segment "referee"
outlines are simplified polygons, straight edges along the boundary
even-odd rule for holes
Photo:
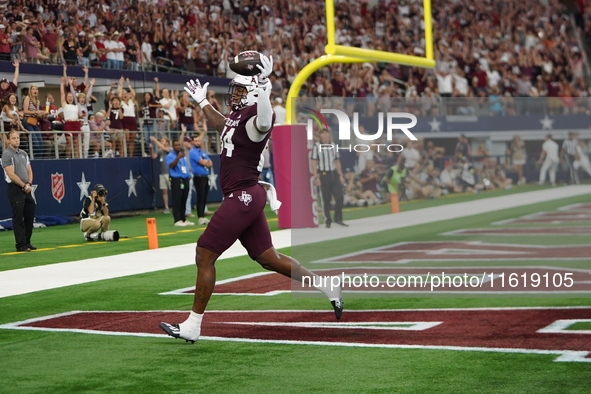
[[[574,132],[569,132],[568,139],[564,140],[562,147],[560,157],[561,165],[565,160],[570,172],[571,184],[580,184],[578,172],[574,167],[574,162],[579,159],[577,149],[577,140],[574,138],[576,133]]]
[[[335,202],[334,211],[334,222],[345,227],[349,226],[343,222],[342,216],[343,198],[343,190],[344,179],[338,152],[335,145],[331,146],[331,136],[327,129],[320,132],[320,142],[316,143],[313,149],[311,161],[315,185],[320,187],[321,191],[321,200],[325,225],[330,229],[332,221],[330,214],[330,209],[331,197],[334,197]]]
[[[32,234],[36,204],[31,194],[32,188],[33,175],[29,159],[27,153],[20,149],[19,150],[20,138],[18,131],[14,130],[9,133],[9,145],[3,154],[1,160],[5,175],[5,179],[8,184],[7,189],[8,198],[12,209],[12,219],[17,252],[26,252],[37,249],[30,242]]]

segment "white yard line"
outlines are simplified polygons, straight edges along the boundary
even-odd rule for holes
[[[0,298],[108,279],[180,267],[194,264],[195,244],[183,245],[111,256],[13,270],[0,272]],[[272,233],[274,246],[278,248],[289,247],[293,244],[302,245],[355,236],[365,234],[475,215],[510,208],[582,195],[591,194],[591,186],[571,186],[560,188],[521,193],[499,197],[486,198],[469,202],[457,203],[381,216],[347,221],[350,227],[346,228],[333,226],[330,230],[323,227],[312,229],[280,230]],[[237,242],[220,257],[223,259],[246,255],[245,249]]]
[[[355,236],[372,233],[389,229],[395,229],[447,220],[460,218],[538,203],[583,195],[591,193],[591,186],[583,186],[579,185],[520,193],[471,201],[409,211],[349,221],[350,227],[346,228],[333,224],[329,230],[322,226],[314,229],[292,229],[292,246],[303,245],[316,242]]]

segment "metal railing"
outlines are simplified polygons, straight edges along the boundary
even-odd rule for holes
[[[20,148],[27,152],[31,160],[48,159],[95,158],[127,157],[151,156],[150,144],[156,152],[157,146],[149,141],[150,135],[160,140],[164,136],[171,141],[179,138],[182,132],[171,126],[171,122],[161,118],[150,118],[144,119],[140,118],[138,122],[139,130],[135,132],[113,131],[91,131],[69,132],[61,130],[43,131],[20,131],[21,141]],[[202,149],[209,154],[219,154],[220,144],[219,133],[210,127],[203,139]],[[4,129],[4,124],[0,120],[0,129],[1,141],[0,152],[4,151],[8,145],[8,134]],[[195,133],[188,131],[185,136],[192,137]],[[127,137],[135,134],[134,140],[130,141]]]

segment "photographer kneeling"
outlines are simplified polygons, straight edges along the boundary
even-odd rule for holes
[[[108,231],[110,223],[110,219],[108,205],[106,201],[107,191],[102,184],[96,184],[90,196],[85,198],[83,208],[80,214],[81,218],[80,227],[82,232],[84,232],[84,236],[87,241],[94,241],[98,240],[111,241],[118,241],[120,234],[116,231]]]

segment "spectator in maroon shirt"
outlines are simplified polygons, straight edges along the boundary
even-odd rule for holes
[[[186,48],[184,47],[182,43],[176,41],[176,40],[172,42],[171,49],[173,63],[173,67],[180,70],[184,68],[187,52]]]
[[[486,89],[486,88],[488,84],[488,79],[487,74],[482,68],[479,62],[476,66],[476,67],[475,71],[473,75],[478,77],[478,88],[481,88]]]
[[[72,85],[77,93],[83,93],[86,88],[88,84],[88,74],[89,70],[87,66],[84,66],[83,69],[85,76],[83,82],[80,84],[76,83],[78,82],[77,77],[73,77],[69,78],[67,75],[67,66],[65,63],[63,66],[63,75],[66,82],[65,88],[67,92],[70,92],[70,80]]]
[[[368,160],[366,163],[366,168],[361,172],[359,180],[363,187],[363,191],[370,190],[375,193],[378,193],[377,185],[380,177],[375,168],[375,162],[372,160]]]
[[[56,63],[57,52],[58,53],[56,44],[57,42],[58,36],[53,29],[52,25],[47,26],[45,34],[42,36],[41,40],[46,48],[48,48],[50,55],[50,63]]]
[[[19,73],[19,62],[20,61],[16,60],[12,63],[15,69],[13,80],[10,84],[6,78],[0,79],[0,100],[2,100],[6,97],[12,93],[17,93],[17,88]]]
[[[333,95],[339,97],[346,97],[346,89],[344,80],[344,76],[340,71],[336,71],[334,79],[331,81],[333,89]]]

